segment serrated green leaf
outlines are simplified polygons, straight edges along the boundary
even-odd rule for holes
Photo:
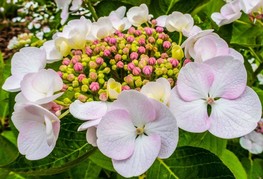
[[[159,159],[156,160],[151,168],[148,170],[147,175],[148,178],[160,178],[164,179],[169,178],[173,178],[177,179],[180,178],[184,179],[185,178],[189,179],[204,178],[202,179],[209,178],[226,178],[230,179],[234,177],[230,170],[226,167],[218,157],[209,151],[201,148],[191,147],[178,147],[172,156],[165,160]]]
[[[228,150],[224,150],[221,156],[220,157],[220,158],[224,164],[228,167],[237,179],[247,179],[247,175],[245,170],[241,163],[237,157],[234,153]]]
[[[208,132],[200,133],[192,133],[181,130],[180,129],[179,136],[179,142],[178,146],[187,146],[200,147],[208,150],[212,152],[218,156],[220,156],[225,149],[226,149],[227,141],[227,140],[219,138],[215,136]]]
[[[17,173],[35,175],[49,175],[63,172],[64,171],[75,166],[81,162],[87,159],[94,149],[92,146],[87,143],[86,138],[86,132],[77,132],[77,128],[82,122],[71,117],[67,117],[62,119],[61,124],[61,128],[58,141],[55,148],[51,154],[47,157],[43,159],[35,161],[29,161],[23,156],[18,157],[14,162],[7,166],[5,168]]]
[[[16,146],[4,137],[1,134],[0,136],[0,145],[1,143],[0,148],[0,167],[8,164],[14,161],[18,156],[19,155]]]
[[[102,154],[99,150],[97,150],[91,155],[90,155],[89,159],[94,163],[99,166],[110,171],[115,171],[113,167],[111,159]]]

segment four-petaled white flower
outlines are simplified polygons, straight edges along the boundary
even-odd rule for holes
[[[92,27],[91,32],[87,38],[89,40],[101,39],[107,36],[112,35],[115,31],[115,30],[111,21],[109,17],[100,17],[97,21],[92,23]]]
[[[43,158],[49,155],[55,147],[59,132],[60,128],[60,120],[52,113],[46,109],[38,105],[34,104],[21,104],[17,103],[14,108],[14,111],[11,118],[15,126],[19,130],[18,141],[18,146],[19,152],[25,156],[29,160],[38,160]]]
[[[131,24],[126,17],[123,16],[125,16],[126,8],[125,6],[122,6],[117,9],[118,10],[113,11],[109,14],[109,18],[112,24],[115,29],[120,31],[127,30],[131,25]]]
[[[175,150],[178,140],[178,130],[176,120],[170,110],[163,104],[153,99],[151,99],[141,93],[134,90],[126,90],[121,93],[115,101],[111,103],[111,108],[103,117],[97,128],[97,138],[98,136],[97,145],[101,152],[112,159],[113,165],[117,172],[126,177],[138,176],[145,172],[153,163],[157,157],[162,158],[168,158]]]
[[[137,27],[138,26],[139,26],[144,23],[148,22],[151,18],[153,16],[149,15],[149,11],[147,6],[145,5],[147,4],[141,4],[140,6],[136,6],[131,8],[127,11],[127,18],[131,24]]]
[[[241,8],[246,14],[248,14],[252,12],[256,11],[261,8],[263,8],[263,1],[261,0],[239,0]]]
[[[70,113],[76,118],[82,120],[86,121],[81,125],[79,126],[78,131],[88,130],[87,131],[86,136],[87,142],[94,146],[97,146],[97,141],[96,143],[97,138],[96,131],[97,126],[101,120],[101,119],[106,113],[108,109],[107,103],[105,102],[94,101],[90,102],[83,103],[78,100],[77,100],[72,103],[71,104],[69,108]]]
[[[261,117],[261,104],[257,95],[252,89],[246,86],[247,74],[244,66],[240,61],[232,59],[231,57],[217,57],[202,63],[189,63],[184,67],[180,71],[177,82],[177,86],[172,89],[170,101],[170,108],[177,120],[179,127],[187,131],[194,132],[203,132],[207,130],[214,135],[223,138],[234,138],[242,136],[254,130]],[[211,111],[207,108],[211,106]]]
[[[7,91],[14,92],[20,91],[20,84],[26,74],[37,72],[41,69],[44,69],[46,65],[46,56],[45,52],[41,49],[34,47],[24,47],[26,48],[22,48],[19,52],[14,55],[11,61],[11,73],[12,75],[6,79],[5,83],[3,84],[2,88]]]
[[[229,3],[228,3],[221,7],[220,12],[221,13],[216,12],[211,15],[212,20],[219,26],[220,26],[231,23],[236,20],[240,18],[242,14],[241,12],[241,8],[239,4],[239,0],[236,0]]]

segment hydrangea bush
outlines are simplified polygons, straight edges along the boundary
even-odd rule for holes
[[[93,5],[91,1],[78,0],[66,1],[55,0],[62,26],[39,47],[24,47],[11,58],[11,73],[3,82],[2,89],[9,92],[10,124],[12,130],[4,129],[0,138],[3,151],[0,155],[5,157],[0,163],[1,170],[8,176],[12,170],[18,177],[55,175],[55,177],[84,178],[128,178],[132,177],[147,178],[254,178],[263,177],[263,135],[261,98],[263,94],[258,77],[262,69],[262,16],[263,0],[250,1],[236,0],[228,2],[221,2],[215,5],[213,0],[205,2],[201,1],[191,2],[176,1],[115,2],[102,1]],[[78,18],[70,19],[72,13],[76,13],[82,7],[92,14],[88,17],[79,15]],[[111,7],[109,13],[104,7]]]

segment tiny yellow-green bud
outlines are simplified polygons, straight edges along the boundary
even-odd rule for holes
[[[90,89],[89,88],[88,85],[82,85],[81,87],[81,91],[86,92]]]
[[[126,60],[127,59],[127,55],[122,55],[122,60]]]
[[[111,65],[115,65],[116,63],[117,62],[113,59],[111,59],[110,62]]]
[[[63,101],[65,104],[70,104],[71,102],[72,101],[68,98],[64,98]]]
[[[172,48],[172,58],[174,58],[178,60],[180,60],[184,57],[184,53],[182,49],[179,45],[173,45]]]
[[[68,88],[69,91],[73,91],[73,87],[71,86],[69,87]]]
[[[102,78],[101,78],[99,79],[98,80],[99,84],[103,85],[105,82],[106,81]]]
[[[141,87],[143,84],[142,80],[141,79],[137,79],[135,82],[135,86],[137,87]]]
[[[104,68],[103,73],[107,73],[106,74],[110,73],[111,69],[109,67],[105,67],[107,68]]]
[[[116,65],[112,65],[112,70],[116,70],[117,68],[117,66]]]
[[[76,80],[75,79],[72,83],[73,88],[74,87],[78,87],[79,86],[79,82]]]
[[[169,77],[170,76],[173,76],[174,73],[172,69],[169,69],[167,73]]]
[[[82,81],[82,84],[87,85],[89,85],[90,80],[86,78],[82,79],[81,83]]]

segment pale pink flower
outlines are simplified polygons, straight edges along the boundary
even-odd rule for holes
[[[261,0],[239,0],[240,2],[241,9],[247,14],[251,13],[258,10],[258,9],[263,8],[263,1]]]
[[[125,6],[122,6],[117,9],[118,10],[113,11],[109,14],[109,18],[112,24],[115,29],[120,31],[127,30],[129,27],[130,29],[131,24],[126,17],[123,16],[125,16],[126,8]]]
[[[213,31],[211,30],[204,30],[190,37],[180,46],[184,48],[185,56],[187,58],[193,58],[195,62],[203,62],[211,58],[221,56],[231,56],[235,59],[239,60],[243,63],[244,59],[242,55],[234,49],[230,48],[226,42],[216,34],[211,32]]]
[[[172,155],[176,147],[178,140],[178,130],[175,118],[167,107],[163,104],[155,100],[149,98],[137,91],[133,90],[128,90],[122,92],[115,101],[111,105],[111,109],[102,118],[97,128],[97,134],[98,138],[97,143],[99,150],[105,155],[111,158],[115,169],[118,173],[125,177],[137,176],[143,174],[153,163],[157,157],[162,158],[167,158]]]
[[[46,55],[44,50],[34,47],[24,47],[26,48],[22,48],[19,52],[16,52],[11,61],[11,76],[7,78],[5,82],[2,87],[5,90],[11,92],[15,92],[20,91],[20,84],[26,74],[37,72],[40,70],[45,68],[46,64]]]
[[[84,123],[79,126],[78,131],[82,131],[87,130],[86,136],[87,142],[94,146],[97,146],[97,141],[96,143],[97,138],[96,133],[96,128],[99,123],[100,122],[102,117],[106,114],[108,107],[106,102],[103,102],[95,101],[83,103],[78,100],[77,100],[72,103],[71,104],[69,108],[70,113],[76,118],[81,120],[85,121]]]
[[[147,96],[163,103],[167,106],[170,98],[170,94],[171,88],[170,84],[168,80],[164,78],[159,78],[155,81],[157,82],[149,82],[147,83],[142,87],[140,92]]]
[[[223,138],[233,138],[242,136],[250,132],[255,129],[261,116],[261,104],[257,95],[252,89],[246,86],[247,74],[244,65],[239,61],[229,57],[218,57],[208,60],[203,63],[197,63],[191,62],[181,69],[177,82],[177,86],[172,89],[170,101],[170,109],[177,119],[179,127],[187,131],[194,132],[203,132],[207,130],[214,135]],[[211,106],[211,112],[209,116],[208,106]]]
[[[240,138],[240,142],[239,140],[241,146],[245,149],[246,149],[250,152],[254,154],[259,154],[263,152],[263,134],[261,133],[255,132],[257,131],[252,131],[252,132]]]
[[[29,160],[38,160],[43,158],[49,155],[55,147],[57,139],[59,134],[60,126],[60,120],[53,113],[42,107],[38,105],[34,104],[15,104],[14,111],[11,118],[16,128],[18,129],[19,133],[17,141],[19,152],[23,155]]]
[[[54,70],[50,69],[46,70],[47,69],[43,69],[36,73],[31,73],[26,75],[21,82],[21,93],[18,95],[21,95],[21,100],[16,99],[16,102],[21,103],[25,103],[23,102],[27,101],[38,104],[44,104],[50,102],[54,100],[63,94],[63,92],[54,94],[59,91],[63,88],[63,82],[59,75]]]
[[[136,6],[131,8],[127,11],[127,18],[131,24],[137,27],[137,26],[141,26],[140,25],[149,21],[151,17],[151,15],[149,15],[149,11],[147,5],[145,4],[141,4],[140,6]]]
[[[220,26],[231,23],[236,20],[240,18],[242,14],[241,12],[241,8],[239,4],[239,1],[241,0],[236,0],[229,3],[228,3],[221,7],[220,12],[221,13],[216,12],[211,15],[212,20],[219,26]]]
[[[87,39],[90,40],[101,39],[110,35],[112,35],[115,31],[115,30],[111,21],[109,17],[101,17],[95,22],[93,22],[91,30],[91,34],[88,35]]]

